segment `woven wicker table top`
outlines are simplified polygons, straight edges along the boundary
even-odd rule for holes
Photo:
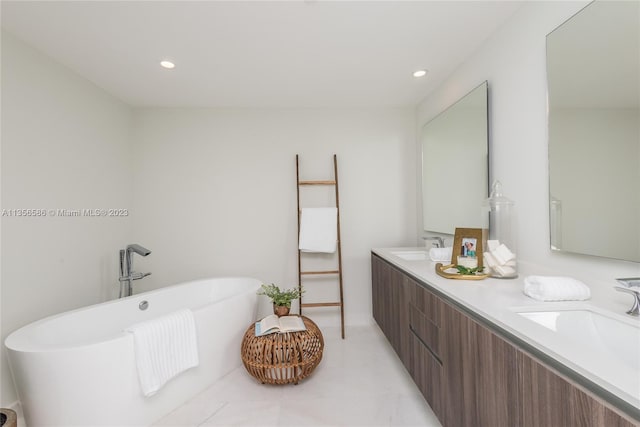
[[[246,330],[241,347],[241,355],[243,363],[249,374],[263,383],[278,384],[298,383],[298,381],[309,376],[318,365],[322,358],[324,343],[322,334],[316,324],[307,317],[302,316],[303,322],[308,330],[295,332],[277,333],[256,337],[253,324]]]

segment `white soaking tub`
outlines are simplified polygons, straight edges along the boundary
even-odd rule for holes
[[[255,320],[257,307],[257,292],[262,282],[252,278],[213,278],[190,282],[95,305],[49,317],[28,325],[12,333],[5,341],[15,385],[28,427],[47,426],[143,426],[151,424],[189,399],[241,364],[239,351],[244,331]],[[200,366],[185,371],[171,380],[153,396],[144,397],[138,378],[134,350],[133,335],[123,331],[130,325],[171,313],[184,308],[192,309],[195,318]],[[140,307],[145,300],[148,306],[144,311]]]

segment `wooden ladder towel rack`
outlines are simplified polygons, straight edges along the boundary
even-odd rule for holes
[[[304,252],[298,248],[298,279],[299,289],[302,290],[303,276],[336,275],[339,286],[339,301],[335,302],[313,302],[303,303],[301,296],[300,303],[299,314],[302,314],[302,308],[327,307],[340,307],[341,329],[341,337],[345,339],[344,316],[343,286],[342,269],[341,244],[340,223],[339,197],[337,157],[334,153],[333,157],[334,175],[334,180],[326,180],[300,181],[299,155],[296,155],[297,204],[298,220],[298,236],[300,236],[301,220],[300,191],[301,187],[310,186],[333,186],[335,190],[335,207],[337,211],[337,240],[336,244],[337,258],[337,269],[325,270],[313,270],[303,271],[301,267],[302,263],[301,260]]]

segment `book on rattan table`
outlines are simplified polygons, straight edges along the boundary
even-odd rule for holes
[[[285,316],[279,317],[274,314],[266,317],[255,323],[255,336],[261,336],[273,333],[281,333],[301,331],[306,330],[306,327],[301,317],[297,316]]]

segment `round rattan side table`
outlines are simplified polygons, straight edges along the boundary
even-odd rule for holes
[[[303,322],[308,330],[295,332],[277,333],[256,337],[253,323],[245,332],[241,347],[241,356],[244,365],[249,374],[264,384],[282,384],[297,383],[311,374],[321,361],[324,347],[323,336],[316,324],[307,317],[302,316]]]

